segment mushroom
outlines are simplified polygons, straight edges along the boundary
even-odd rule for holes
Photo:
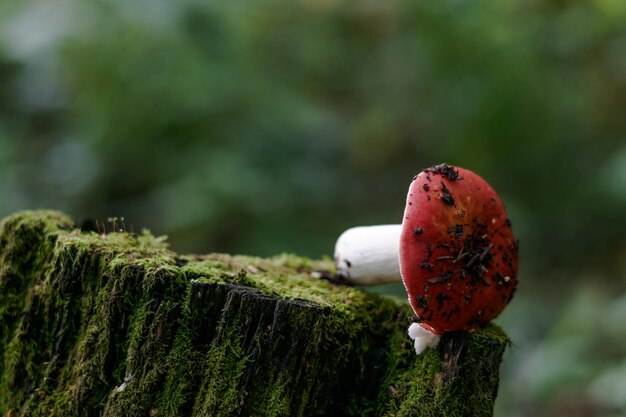
[[[361,226],[348,229],[339,236],[335,246],[335,262],[338,275],[346,281],[358,285],[374,285],[391,282],[401,282],[398,255],[402,225],[377,225],[375,226]]]
[[[436,345],[440,335],[446,332],[472,329],[486,324],[496,317],[513,297],[517,282],[518,245],[501,199],[485,180],[471,171],[445,164],[440,164],[424,170],[414,178],[409,188],[402,225],[393,225],[362,227],[347,230],[338,240],[335,253],[338,273],[350,282],[364,285],[402,280],[409,296],[409,301],[419,320],[409,328],[409,335],[415,342],[415,350],[419,355],[426,347]],[[400,274],[396,274],[398,266],[398,253]]]

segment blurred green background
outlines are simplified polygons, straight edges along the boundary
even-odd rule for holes
[[[517,296],[498,321],[515,341],[504,362],[496,416],[626,416],[626,2],[622,0],[384,0],[212,1],[177,0],[17,1],[0,2],[0,216],[25,208],[57,208],[81,219],[124,215],[126,224],[169,235],[172,249],[182,252],[230,252],[267,256],[286,251],[314,257],[332,256],[335,238],[346,228],[361,224],[400,223],[408,181],[422,168],[444,161],[471,169],[487,179],[502,196],[521,242],[520,284]],[[399,286],[385,289],[400,295]]]

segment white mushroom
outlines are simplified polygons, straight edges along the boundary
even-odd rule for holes
[[[348,282],[359,285],[374,285],[392,282],[401,282],[399,262],[399,244],[401,229],[401,225],[377,225],[375,226],[363,226],[351,228],[341,234],[336,243],[334,256],[338,275],[342,276]]]
[[[408,329],[408,334],[411,339],[414,340],[414,346],[415,350],[418,355],[422,353],[427,347],[436,347],[440,339],[440,336],[433,333],[423,327],[417,323],[412,323]]]

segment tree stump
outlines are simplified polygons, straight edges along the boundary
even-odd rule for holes
[[[473,332],[445,335],[438,347],[416,357],[406,332],[412,313],[408,304],[357,289],[332,283],[318,277],[333,269],[332,263],[282,255],[270,259],[214,254],[203,256],[179,256],[168,250],[162,240],[148,234],[80,232],[61,212],[22,212],[4,219],[0,226],[0,414],[8,416],[419,416],[492,416],[502,354],[509,342],[505,334],[494,325]]]

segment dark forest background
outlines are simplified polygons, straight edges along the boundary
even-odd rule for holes
[[[25,208],[55,208],[81,218],[125,217],[125,224],[168,236],[172,249],[181,252],[228,252],[267,256],[287,251],[313,257],[332,256],[334,241],[345,228],[358,225],[400,222],[410,178],[423,168],[443,161],[473,170],[489,181],[503,198],[521,242],[520,285],[517,296],[498,321],[515,341],[504,362],[496,416],[626,416],[626,2],[619,0],[439,0],[435,1],[387,0],[213,1],[167,0],[28,1],[7,0],[0,3],[0,216]],[[401,296],[401,286],[389,286],[382,290]]]

